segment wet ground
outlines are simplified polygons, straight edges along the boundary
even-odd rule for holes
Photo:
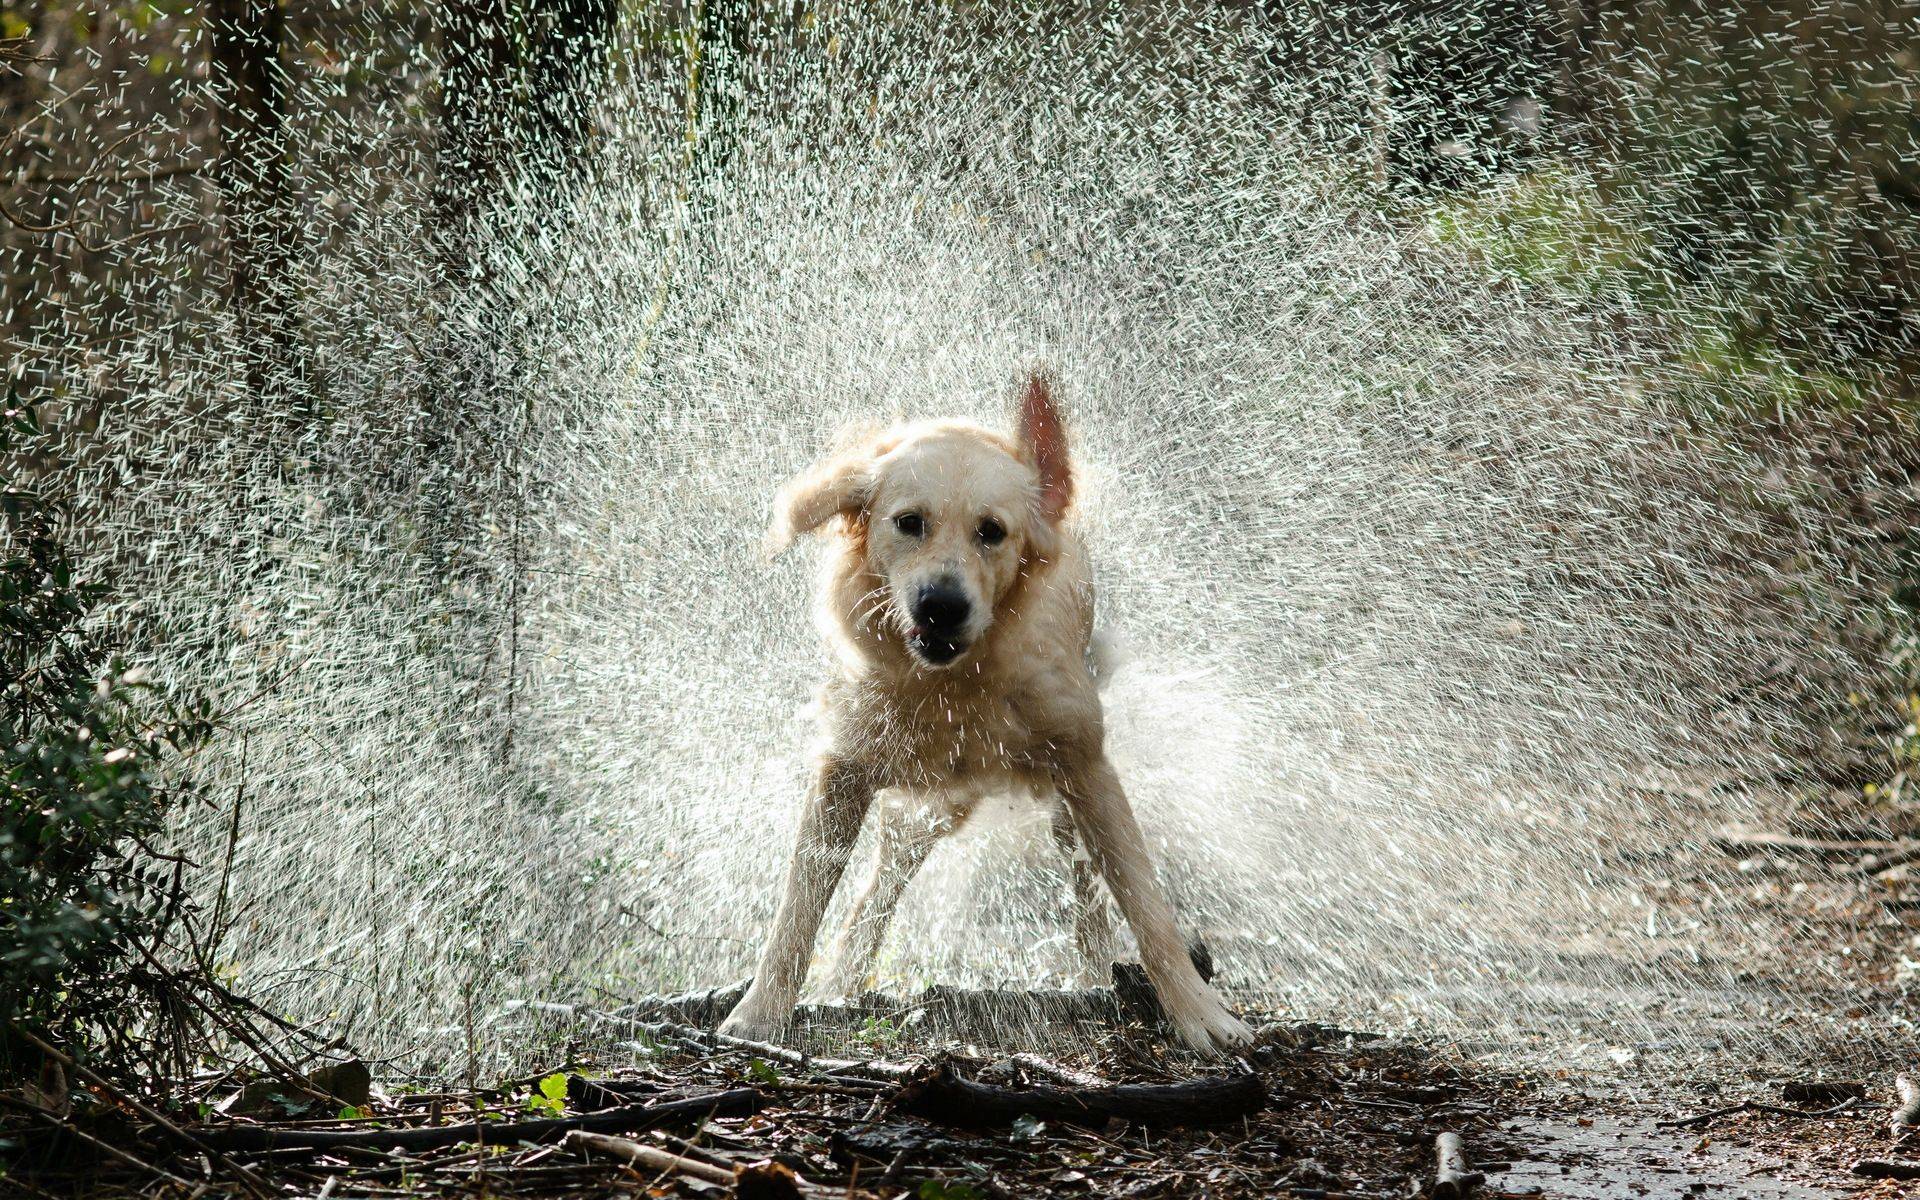
[[[1263,1037],[1241,1061],[1205,1062],[1168,1049],[1137,980],[1074,992],[942,988],[802,1010],[797,1051],[732,1044],[707,1032],[731,1002],[726,990],[591,1008],[529,1004],[518,1040],[546,1066],[518,1080],[467,1089],[386,1076],[350,1116],[296,1109],[200,1110],[205,1094],[175,1096],[172,1112],[192,1138],[250,1136],[249,1131],[407,1131],[464,1125],[432,1150],[279,1148],[219,1158],[189,1151],[120,1104],[78,1114],[87,1134],[131,1153],[141,1169],[91,1144],[0,1119],[10,1158],[0,1195],[185,1196],[242,1193],[256,1179],[255,1194],[353,1196],[466,1195],[551,1197],[777,1195],[983,1200],[989,1197],[1253,1197],[1372,1200],[1442,1194],[1435,1139],[1457,1133],[1482,1197],[1807,1200],[1920,1196],[1920,1180],[1861,1176],[1862,1161],[1891,1160],[1920,1174],[1920,1146],[1896,1142],[1888,1127],[1897,1074],[1920,1068],[1910,1004],[1920,904],[1920,864],[1892,861],[1920,846],[1916,831],[1876,817],[1836,830],[1831,803],[1816,826],[1784,807],[1770,827],[1703,831],[1690,843],[1639,841],[1623,833],[1605,848],[1621,878],[1639,880],[1633,929],[1608,912],[1585,928],[1549,923],[1506,949],[1502,977],[1481,988],[1435,988],[1409,1003],[1329,1024],[1307,1005],[1253,1008]],[[915,1107],[912,1082],[944,1066],[967,1079],[1040,1096],[1049,1088],[1092,1094],[1119,1084],[1177,1085],[1252,1073],[1263,1100],[1246,1113],[1206,1119],[1030,1116],[979,1120]],[[570,1123],[605,1119],[615,1134],[673,1161],[637,1167],[564,1140]],[[611,1108],[681,1103],[671,1120],[603,1118]],[[530,1118],[561,1123],[531,1132],[505,1129]],[[1230,986],[1235,945],[1216,944]],[[1667,932],[1671,942],[1649,958],[1645,942]],[[1441,1012],[1448,1028],[1409,1032]]]

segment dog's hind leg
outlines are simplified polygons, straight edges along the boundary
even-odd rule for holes
[[[934,815],[910,803],[899,807],[883,806],[873,872],[865,888],[852,907],[838,939],[830,988],[836,995],[856,997],[868,981],[873,962],[902,895],[939,840],[951,830],[954,822],[944,815]]]
[[[1074,828],[1071,815],[1064,802],[1058,802],[1050,817],[1050,834],[1063,859],[1068,876],[1073,937],[1078,959],[1078,983],[1085,987],[1098,987],[1111,982],[1111,966],[1116,954],[1116,940],[1111,911],[1098,879],[1098,873]]]
[[[777,1034],[788,1020],[804,979],[821,919],[846,866],[875,790],[868,772],[854,764],[829,758],[819,765],[786,877],[784,893],[752,983],[740,1002],[719,1028],[723,1034],[763,1041]]]

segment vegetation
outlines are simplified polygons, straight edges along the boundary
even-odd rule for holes
[[[242,351],[232,395],[195,396],[194,404],[233,404],[235,429],[289,423],[288,447],[325,443],[327,374],[347,353],[317,354],[302,255],[326,237],[356,236],[351,202],[329,192],[328,156],[366,153],[350,134],[362,112],[404,131],[380,148],[416,171],[436,258],[425,275],[454,291],[500,268],[483,251],[497,222],[561,239],[565,192],[595,168],[594,94],[623,69],[604,50],[632,6],[606,0],[341,6],[219,0],[213,3],[0,4],[0,327],[13,386],[0,434],[0,748],[0,1093],[37,1087],[49,1113],[69,1103],[64,1058],[186,1109],[175,1083],[234,1046],[279,1109],[371,1119],[376,1107],[312,1067],[323,1045],[228,993],[214,962],[227,916],[220,862],[189,863],[168,840],[178,815],[216,800],[194,781],[194,755],[221,733],[215,702],[170,679],[161,632],[130,627],[65,485],[83,442],[141,385],[98,365],[141,363],[154,330],[187,328],[169,352]],[[1730,437],[1839,413],[1911,435],[1920,375],[1920,113],[1913,103],[1912,0],[1832,0],[1767,6],[1589,0],[1554,6],[1480,0],[1447,10],[1402,2],[1317,12],[1291,54],[1346,55],[1330,105],[1397,214],[1525,288],[1551,289],[1660,326],[1672,399]],[[426,369],[399,386],[425,434],[400,452],[444,459],[447,494],[424,491],[413,513],[455,599],[500,606],[497,670],[506,679],[500,758],[510,760],[521,659],[521,515],[542,499],[528,482],[501,512],[492,493],[458,483],[524,471],[508,438],[476,465],[448,449],[463,420],[493,421],[505,396],[532,412],[541,367],[512,354],[519,313],[473,304],[470,320],[421,331]],[[737,123],[750,119],[753,56],[790,30],[782,5],[710,0],[646,11],[665,104],[688,115],[682,202],[725,192]],[[1867,512],[1861,538],[1904,558],[1906,580],[1874,615],[1888,670],[1854,695],[1860,726],[1883,752],[1851,786],[1879,806],[1911,806],[1920,755],[1920,531]],[[565,1071],[481,1098],[468,1053],[468,1114],[563,1118],[576,1110]],[[1920,450],[1878,440],[1841,470],[1920,480]],[[794,1063],[749,1056],[725,1082],[794,1090]],[[871,1015],[851,1036],[867,1052],[893,1054],[909,1039],[906,1023]],[[286,148],[299,121],[337,125],[302,162]],[[942,1177],[917,1183],[927,1200],[981,1195],[971,1183]],[[448,955],[487,959],[516,952],[478,935]],[[392,1104],[378,1114],[397,1123],[440,1118],[439,1101],[414,1113]],[[518,168],[540,203],[517,205],[502,185]],[[790,21],[810,27],[833,17],[831,5],[798,5]],[[1252,3],[1248,20],[1282,23],[1289,5]],[[184,322],[209,296],[232,322]],[[861,1112],[878,1085],[855,1083]]]
[[[206,702],[171,693],[118,651],[115,637],[92,619],[108,585],[87,574],[63,539],[67,512],[23,467],[47,448],[36,414],[11,396],[0,437],[0,508],[6,521],[0,568],[0,742],[5,764],[0,791],[0,1019],[10,1031],[24,1029],[125,1075],[141,1063],[175,1068],[181,1055],[167,1050],[171,985],[160,964],[187,915],[186,862],[161,849],[169,812],[205,799],[178,773],[182,757],[211,737],[214,718]],[[38,1074],[45,1061],[15,1039],[0,1043],[0,1074]]]

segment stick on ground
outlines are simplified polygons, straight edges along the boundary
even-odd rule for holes
[[[1443,1132],[1436,1137],[1436,1172],[1432,1195],[1437,1200],[1456,1200],[1467,1195],[1485,1177],[1468,1169],[1462,1136],[1456,1132]]]
[[[708,1182],[730,1186],[734,1181],[734,1171],[623,1138],[573,1129],[562,1140],[562,1148],[586,1155],[600,1155],[661,1172],[691,1176]]]

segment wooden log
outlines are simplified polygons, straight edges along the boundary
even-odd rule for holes
[[[238,1126],[202,1129],[197,1136],[208,1146],[225,1151],[252,1152],[270,1150],[352,1148],[413,1151],[442,1148],[465,1142],[497,1144],[545,1140],[576,1130],[595,1132],[631,1132],[700,1120],[712,1115],[745,1115],[756,1111],[765,1103],[761,1095],[749,1087],[654,1103],[627,1106],[567,1117],[513,1122],[470,1121],[440,1126],[335,1130],[265,1126]]]
[[[1145,1125],[1205,1125],[1238,1119],[1264,1109],[1268,1097],[1258,1076],[1249,1074],[1200,1079],[1174,1084],[1131,1084],[1094,1088],[1036,1087],[1012,1088],[980,1083],[960,1077],[950,1062],[942,1062],[903,1086],[895,1105],[905,1112],[942,1123],[976,1127],[1010,1126],[1020,1115],[1098,1127],[1117,1117]]]
[[[1911,1136],[1920,1124],[1920,1086],[1911,1076],[1902,1074],[1896,1077],[1895,1084],[1899,1102],[1890,1119],[1890,1130],[1895,1140],[1904,1140]]]
[[[1436,1169],[1435,1180],[1431,1193],[1435,1200],[1455,1200],[1466,1195],[1484,1179],[1481,1174],[1469,1170],[1465,1154],[1463,1138],[1456,1132],[1443,1132],[1436,1137]]]
[[[1851,1169],[1853,1174],[1865,1178],[1888,1179],[1920,1179],[1920,1162],[1905,1160],[1864,1159],[1855,1163]]]
[[[623,1138],[576,1129],[568,1132],[561,1142],[563,1148],[585,1156],[599,1155],[651,1170],[689,1176],[712,1183],[729,1186],[735,1181],[732,1170]]]
[[[1854,1081],[1798,1080],[1785,1082],[1781,1087],[1781,1096],[1784,1101],[1795,1104],[1838,1104],[1851,1100],[1855,1101],[1864,1100],[1866,1096],[1865,1084]]]

